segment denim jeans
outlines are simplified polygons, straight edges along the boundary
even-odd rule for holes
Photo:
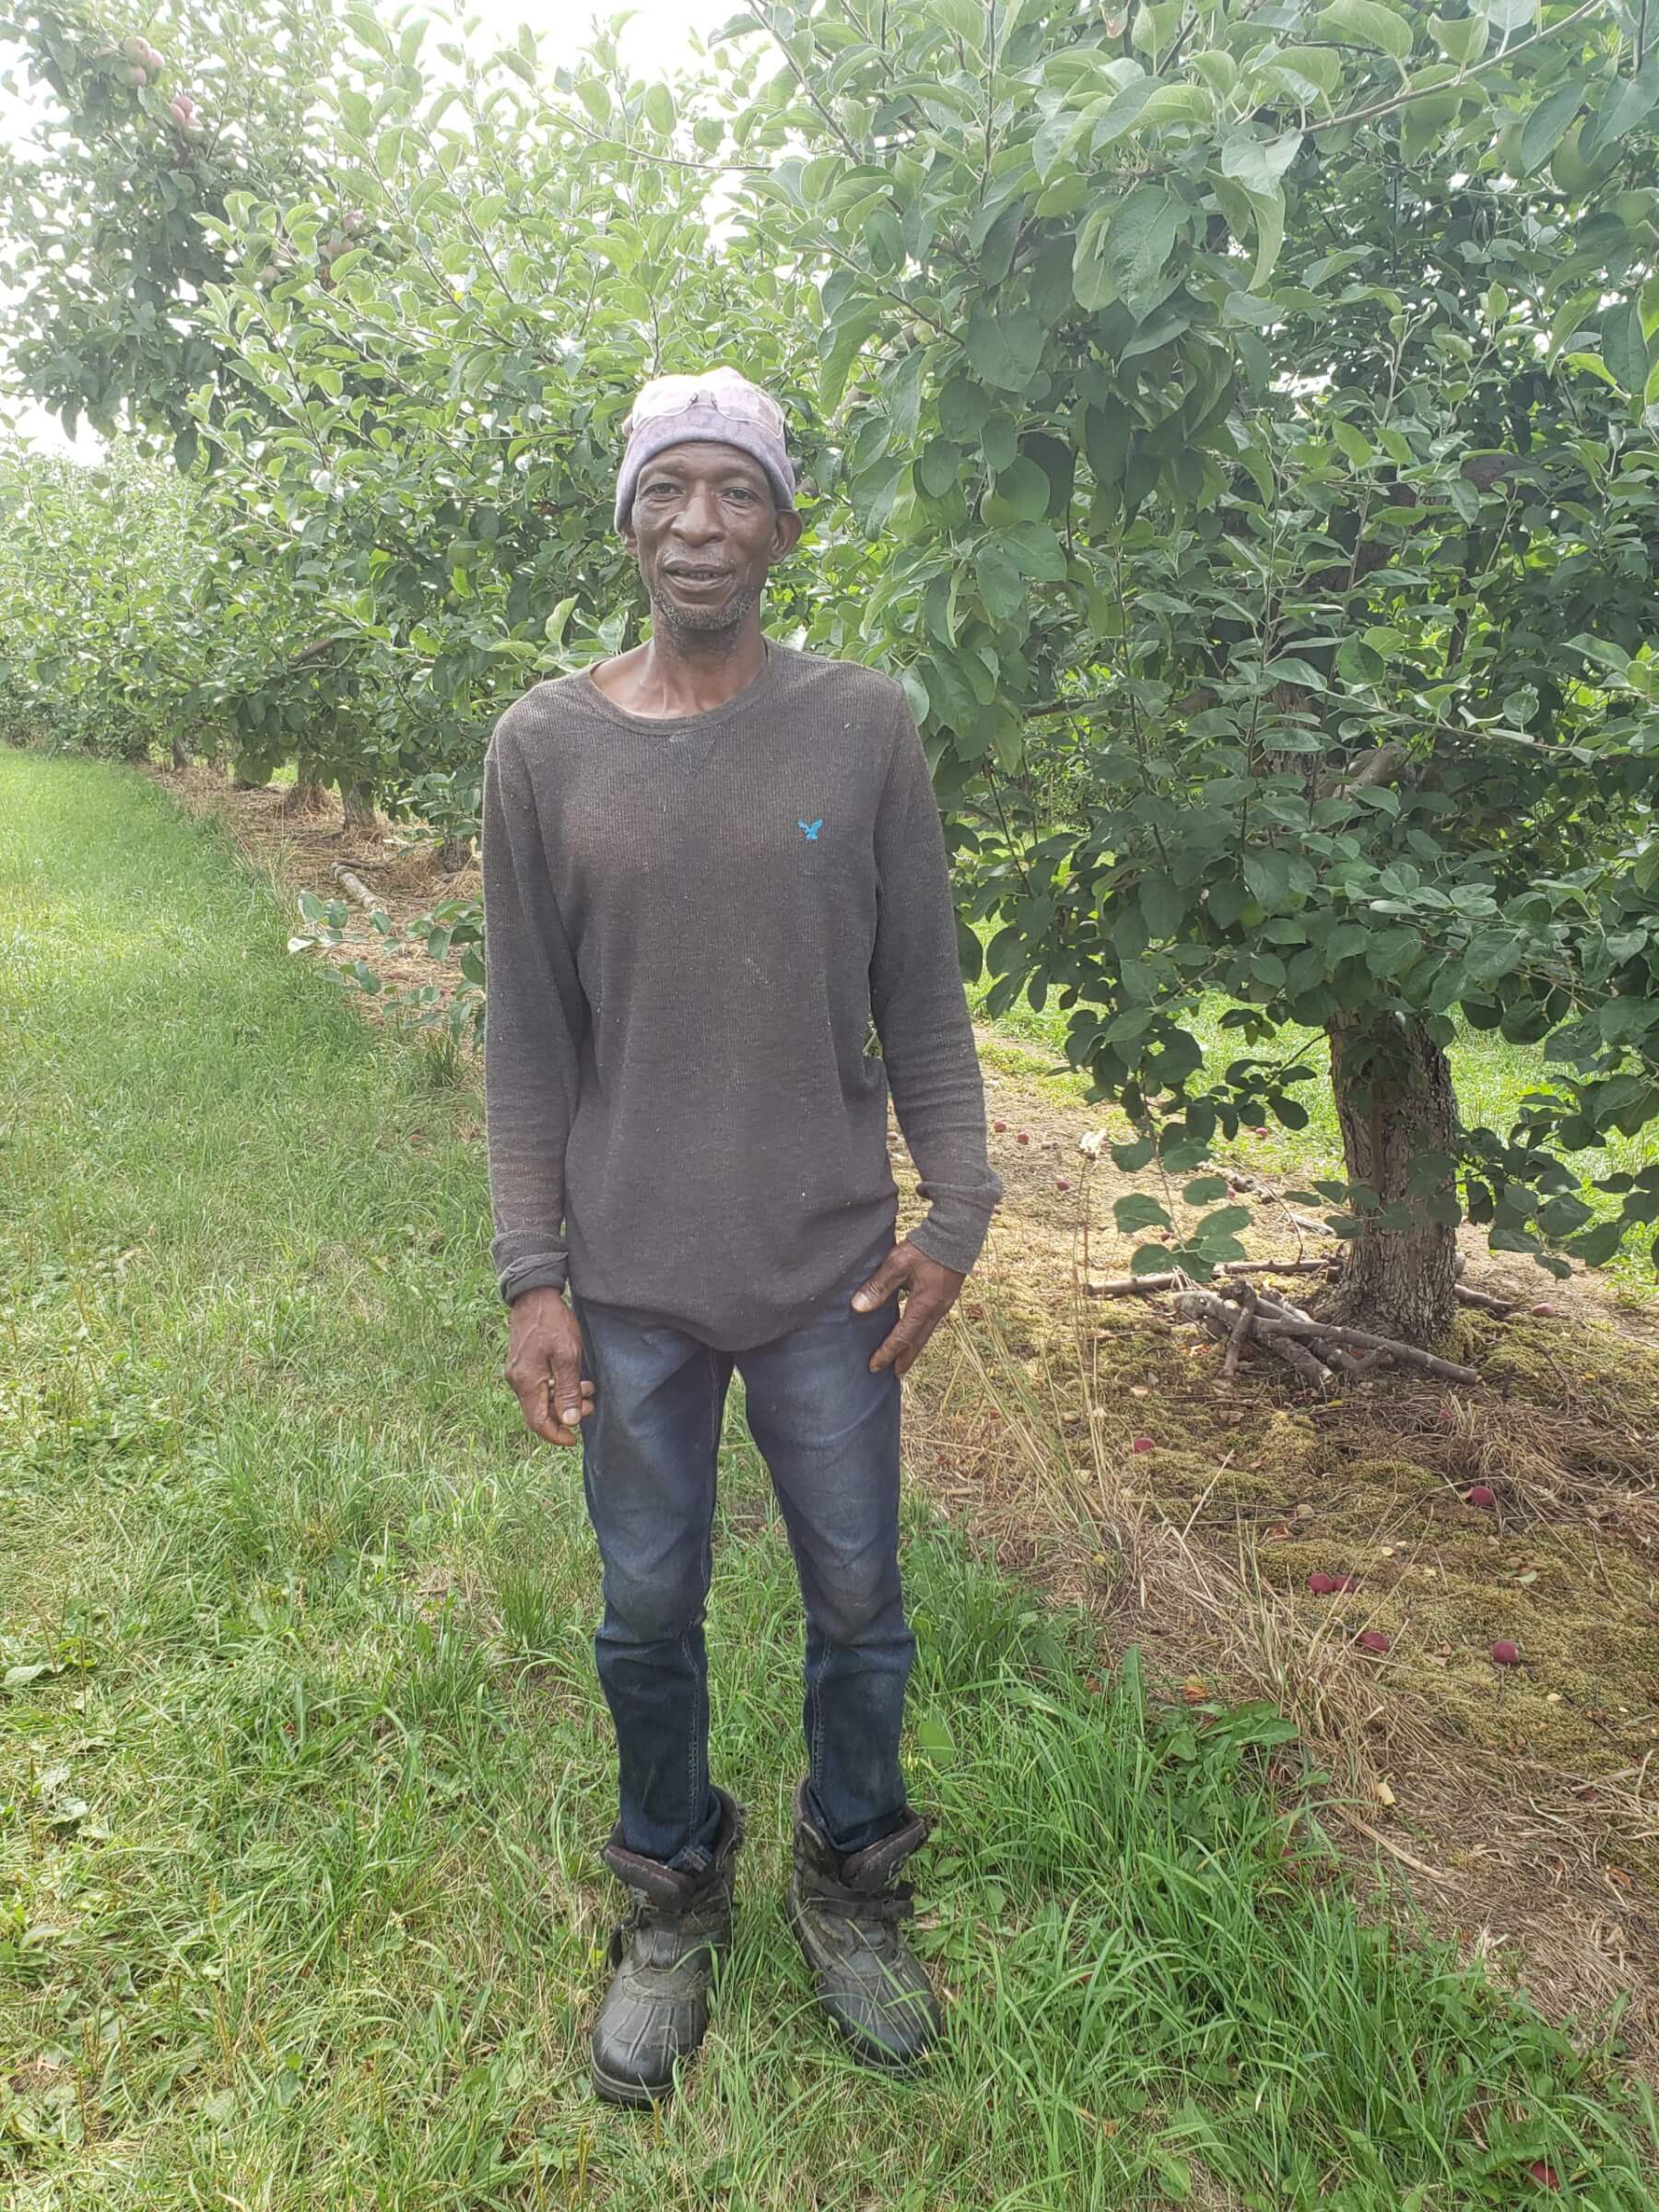
[[[573,1296],[595,1403],[582,1428],[583,1488],[603,1561],[604,1617],[594,1643],[598,1674],[617,1730],[622,1839],[629,1849],[694,1873],[709,1865],[720,1811],[710,1787],[704,1608],[710,1584],[717,1458],[725,1400],[734,1368],[744,1379],[749,1430],[771,1472],[798,1573],[806,1614],[803,1712],[810,1810],[837,1852],[852,1853],[899,1827],[908,1808],[899,1751],[904,1695],[916,1645],[904,1616],[897,1557],[901,1386],[889,1369],[871,1375],[867,1360],[897,1319],[897,1300],[870,1314],[854,1313],[848,1300],[891,1246],[886,1238],[807,1324],[746,1351],[722,1352],[678,1330]]]

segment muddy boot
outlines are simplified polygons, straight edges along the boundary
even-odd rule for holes
[[[786,1901],[787,1915],[814,1974],[818,2001],[861,2060],[877,2066],[903,2067],[921,2063],[940,2029],[940,2013],[924,1969],[902,1939],[900,1924],[912,1912],[914,1884],[893,1879],[900,1865],[928,1837],[928,1823],[913,1808],[900,1829],[844,1859],[835,1853],[807,1811],[806,1783],[801,1782],[794,1796],[794,1872]]]
[[[610,1936],[609,1961],[617,1969],[591,2032],[591,2072],[594,2091],[605,2101],[641,2107],[672,2094],[676,2059],[688,2056],[700,2045],[707,2027],[709,1985],[713,1959],[731,1944],[734,1859],[744,1835],[744,1808],[716,1786],[723,1815],[710,1866],[700,1875],[682,1871],[624,1848],[619,1822],[600,1853],[606,1866],[633,1892],[634,1906]]]

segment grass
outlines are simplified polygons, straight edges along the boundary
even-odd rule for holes
[[[1310,1114],[1306,1128],[1295,1132],[1270,1122],[1262,1135],[1242,1131],[1227,1154],[1253,1171],[1283,1181],[1343,1175],[1342,1147],[1330,1086],[1328,1056],[1320,1032],[1288,1026],[1280,1033],[1278,1050],[1287,1061],[1305,1053],[1314,1077],[1296,1088],[1296,1096]],[[1511,1130],[1526,1092],[1550,1086],[1552,1072],[1538,1046],[1512,1043],[1496,1032],[1462,1029],[1449,1053],[1461,1113],[1467,1126]],[[1053,998],[1038,1010],[1022,998],[992,1023],[999,1038],[1025,1055],[1037,1054],[1054,1087],[1083,1100],[1088,1078],[1064,1065],[1070,1014]],[[1615,1172],[1634,1172],[1659,1160],[1659,1129],[1647,1129],[1633,1136],[1615,1135],[1606,1146],[1572,1156],[1583,1195],[1596,1215],[1611,1217],[1621,1201],[1590,1186]],[[1246,1051],[1235,1031],[1222,1027],[1228,1001],[1206,999],[1190,1025],[1210,1066],[1219,1068]],[[1612,1266],[1653,1292],[1652,1237],[1636,1231]],[[981,1019],[991,980],[983,977],[969,990],[970,1001]],[[1033,1072],[1030,1056],[1009,1064],[1014,1072]]]
[[[1099,1688],[1086,1627],[970,1555],[911,1488],[906,1583],[920,1645],[908,1747],[912,1791],[938,1825],[923,1861],[924,1945],[948,1993],[949,2040],[924,2081],[897,2084],[857,2071],[828,2041],[778,1911],[787,1794],[797,1770],[799,1624],[789,1555],[759,1468],[735,1419],[724,1455],[711,1623],[716,1771],[752,1808],[739,1877],[739,1939],[706,2051],[679,2100],[655,2119],[603,2111],[589,2100],[582,2040],[618,1895],[594,1858],[614,1812],[610,1733],[590,1669],[598,1574],[574,1460],[528,1440],[503,1385],[476,1108],[418,1041],[372,1032],[324,977],[287,959],[282,918],[215,829],[187,823],[152,785],[117,768],[0,751],[0,2189],[10,2212],[570,2206],[1005,2212],[1165,2205],[1446,2208],[1530,2202],[1539,2158],[1598,2207],[1646,2206],[1652,2125],[1607,2051],[1583,2051],[1437,1947],[1373,1926],[1320,1834],[1292,1732],[1268,1707],[1166,1711],[1129,1664]]]

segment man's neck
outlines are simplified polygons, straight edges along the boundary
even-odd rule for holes
[[[594,666],[590,674],[605,695],[631,712],[666,719],[703,712],[724,704],[757,680],[766,665],[768,648],[757,613],[725,633],[677,633],[660,624],[651,640],[629,653]]]

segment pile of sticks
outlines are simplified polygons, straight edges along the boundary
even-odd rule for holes
[[[1194,1286],[1178,1293],[1174,1310],[1184,1320],[1196,1323],[1226,1346],[1222,1379],[1231,1379],[1247,1345],[1278,1359],[1303,1386],[1322,1396],[1331,1396],[1343,1383],[1394,1365],[1407,1366],[1446,1381],[1475,1386],[1480,1379],[1475,1371],[1402,1342],[1363,1330],[1317,1320],[1299,1307],[1237,1275],[1214,1292]]]

